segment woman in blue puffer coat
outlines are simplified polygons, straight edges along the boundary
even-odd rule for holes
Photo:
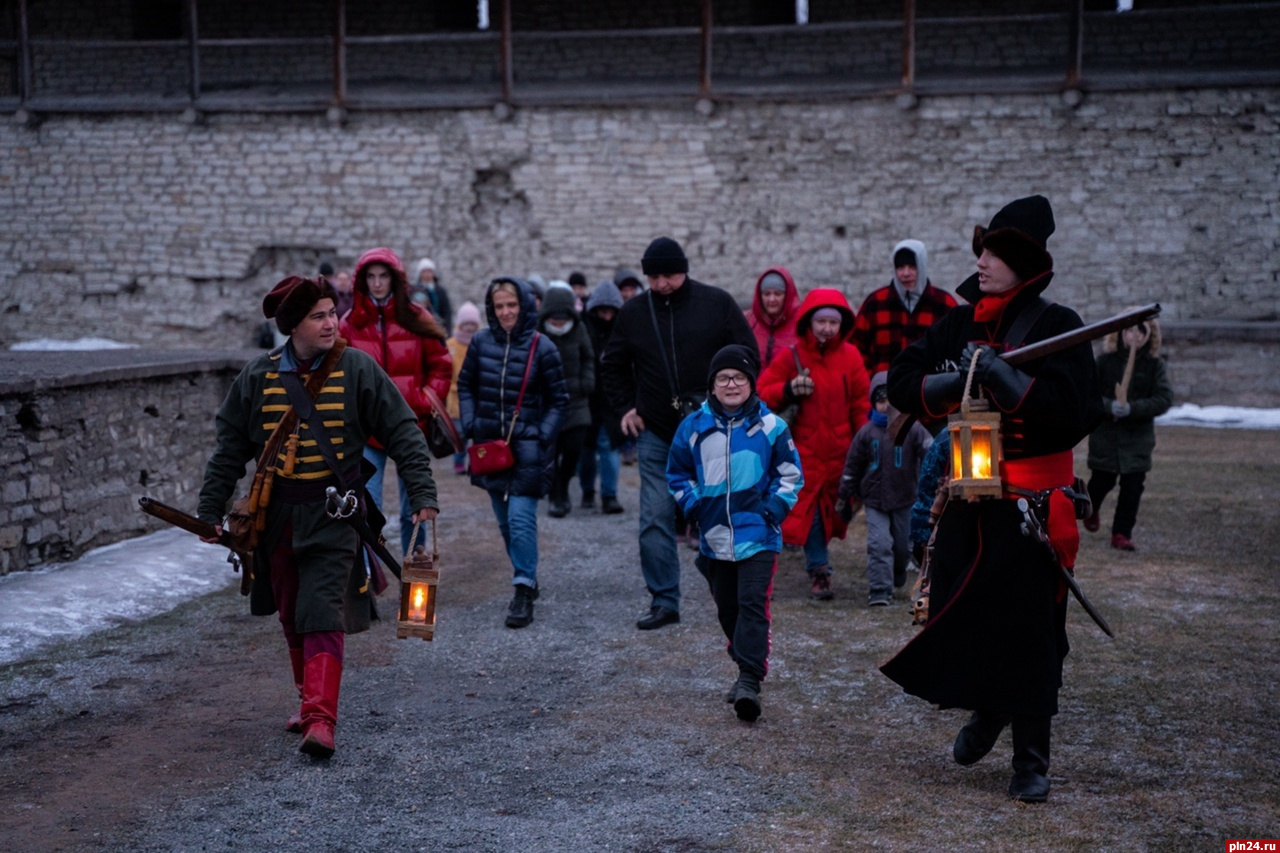
[[[533,602],[538,596],[537,508],[539,499],[549,491],[554,463],[556,437],[569,401],[561,361],[554,342],[536,332],[538,321],[532,288],[517,278],[499,278],[491,282],[484,300],[488,326],[475,333],[458,377],[459,408],[463,434],[477,444],[507,438],[516,462],[510,469],[490,474],[472,474],[471,483],[488,491],[513,568],[515,593],[506,618],[507,627],[522,628],[533,620]],[[527,366],[529,379],[522,401],[519,395]]]

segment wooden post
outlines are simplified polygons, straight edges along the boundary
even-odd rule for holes
[[[1068,0],[1069,7],[1068,11],[1069,21],[1068,25],[1069,33],[1068,67],[1066,81],[1066,89],[1077,89],[1081,81],[1083,52],[1083,0]]]
[[[699,84],[700,94],[704,97],[710,96],[711,84],[712,42],[713,8],[712,0],[702,0],[701,19],[700,83]]]
[[[201,87],[200,66],[197,0],[186,0],[189,49],[189,74],[190,96],[193,106],[199,100]]]
[[[915,0],[904,0],[903,36],[902,49],[902,79],[901,84],[904,92],[911,92],[914,87],[915,63],[915,19],[916,5]]]
[[[501,11],[500,46],[501,55],[500,59],[501,89],[502,102],[509,105],[512,98],[513,74],[512,18],[511,11],[511,0],[502,0]]]
[[[334,0],[333,7],[334,14],[333,27],[333,101],[335,106],[341,107],[345,105],[347,90],[347,78],[345,44],[346,17],[345,12],[345,0]]]
[[[17,34],[19,58],[18,78],[19,88],[19,102],[22,106],[29,100],[32,94],[32,80],[31,59],[29,35],[29,22],[27,0],[18,0],[17,8],[18,14],[18,29]]]

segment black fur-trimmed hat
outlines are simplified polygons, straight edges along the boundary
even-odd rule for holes
[[[312,279],[290,276],[278,282],[263,300],[263,314],[268,319],[274,318],[278,329],[282,334],[289,335],[320,299],[329,298],[337,302],[337,295],[332,285],[323,279]]]
[[[999,258],[1024,282],[1052,269],[1054,260],[1047,250],[1047,239],[1055,232],[1055,222],[1049,201],[1044,196],[1036,195],[1012,201],[995,215],[988,227],[974,226],[973,251],[977,257],[985,250]]]

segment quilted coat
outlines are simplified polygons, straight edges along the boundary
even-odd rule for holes
[[[398,257],[388,249],[378,248],[364,253],[357,263],[353,277],[353,307],[342,320],[339,334],[352,346],[372,356],[389,376],[422,423],[430,414],[430,406],[422,389],[428,386],[443,400],[447,397],[452,383],[452,362],[443,328],[427,311],[409,301],[404,269]],[[392,272],[392,292],[384,305],[378,305],[370,295],[365,276],[366,267],[376,263],[386,265]]]
[[[508,436],[527,363],[533,358],[532,368],[511,441],[516,463],[512,469],[494,474],[471,476],[472,485],[506,494],[539,498],[549,490],[554,462],[555,441],[569,403],[561,360],[554,342],[539,333],[535,349],[533,345],[538,320],[532,288],[521,279],[507,278],[494,280],[485,296],[485,310],[488,326],[474,334],[458,378],[459,403],[463,435],[478,443]],[[495,285],[502,282],[512,282],[519,290],[520,314],[510,334],[502,328],[493,309],[492,294]]]

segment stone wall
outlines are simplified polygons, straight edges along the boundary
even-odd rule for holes
[[[576,268],[598,281],[620,264],[635,265],[650,237],[669,233],[686,245],[696,277],[723,286],[744,302],[759,270],[780,262],[792,269],[802,287],[839,286],[854,303],[889,277],[889,247],[908,234],[927,242],[933,282],[950,289],[971,271],[970,232],[1008,199],[1036,191],[1051,197],[1058,217],[1056,295],[1093,319],[1133,303],[1160,301],[1169,320],[1262,320],[1280,318],[1280,147],[1275,146],[1280,89],[1258,88],[1090,95],[1077,110],[1048,95],[927,98],[913,111],[874,99],[809,103],[727,102],[705,117],[686,104],[518,111],[506,122],[488,110],[355,114],[341,127],[317,115],[217,115],[196,126],[172,116],[54,117],[34,128],[0,122],[0,184],[15,215],[0,218],[0,345],[38,337],[104,336],[127,342],[174,347],[250,345],[263,293],[285,273],[311,271],[321,256],[348,263],[370,245],[389,245],[407,259],[429,254],[459,298],[473,298],[497,274],[562,276]]]
[[[148,353],[137,349],[84,353],[0,353],[0,460],[7,475],[0,485],[0,574],[74,559],[88,550],[164,526],[138,510],[137,499],[145,494],[193,513],[204,467],[213,446],[213,415],[246,357],[200,353]]]

